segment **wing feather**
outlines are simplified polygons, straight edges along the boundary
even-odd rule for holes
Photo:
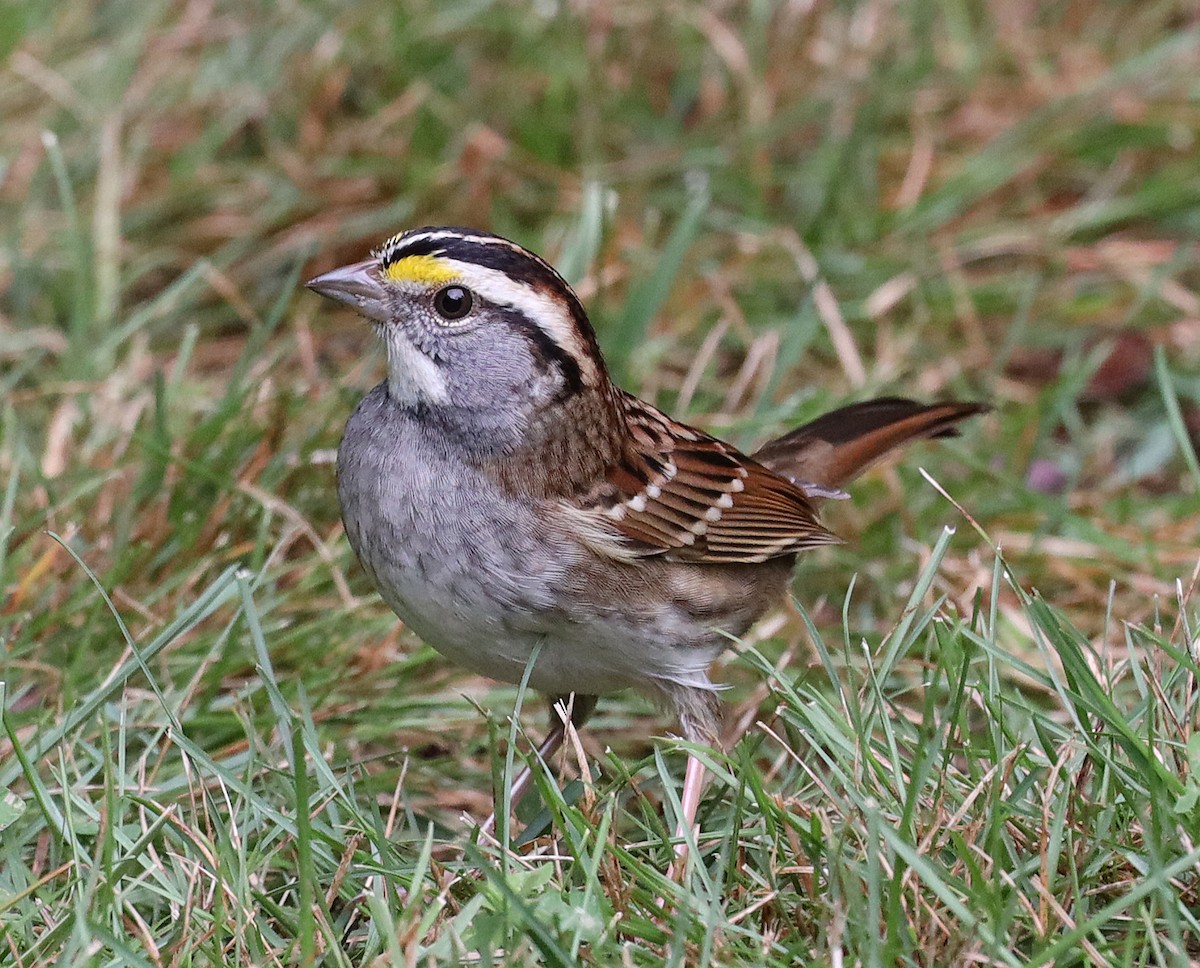
[[[609,469],[602,485],[572,504],[572,511],[589,516],[589,534],[599,534],[594,526],[603,522],[610,528],[614,540],[601,542],[601,549],[624,559],[653,556],[697,562],[755,562],[794,553],[806,547],[834,543],[839,539],[820,525],[813,504],[797,486],[727,444],[675,421],[632,395],[622,394],[620,399],[629,428],[630,447]]]

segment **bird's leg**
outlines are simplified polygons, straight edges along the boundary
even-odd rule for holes
[[[689,847],[689,832],[693,838],[697,834],[696,817],[705,780],[705,768],[701,760],[693,753],[689,753],[681,796],[681,817],[675,833],[674,857],[667,873],[668,879],[677,880],[682,876]]]
[[[577,729],[581,728],[594,710],[598,697],[589,695],[569,694],[552,698],[550,712],[550,730],[546,738],[536,751],[537,761],[548,763],[561,747],[566,737],[566,719],[569,714],[571,724]],[[523,768],[511,785],[509,801],[510,809],[516,809],[531,783],[536,763],[530,763]]]
[[[581,728],[594,710],[598,697],[591,695],[570,694],[552,697],[550,713],[550,730],[536,752],[537,761],[548,762],[562,746],[566,736],[566,715],[568,710],[571,724],[577,729]],[[525,765],[512,783],[509,792],[509,811],[515,810],[525,794],[533,778],[535,763]],[[494,810],[481,827],[484,832],[490,832],[495,825],[496,811]],[[564,711],[563,715],[559,713],[559,705]]]
[[[681,812],[675,835],[674,856],[666,874],[670,880],[678,880],[682,877],[689,848],[689,835],[693,840],[698,835],[696,820],[706,773],[703,763],[695,753],[689,751],[680,801]],[[719,733],[719,708],[715,695],[703,689],[679,689],[668,694],[679,715],[682,732],[689,742],[720,748]]]

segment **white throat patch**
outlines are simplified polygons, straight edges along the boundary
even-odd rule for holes
[[[422,403],[442,404],[448,399],[446,382],[437,364],[420,350],[396,327],[389,327],[382,333],[387,355],[387,380],[390,396],[400,404],[411,405]]]

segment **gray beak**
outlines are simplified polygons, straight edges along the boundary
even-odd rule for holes
[[[390,314],[386,297],[387,292],[379,276],[379,266],[377,260],[370,259],[335,269],[318,276],[307,282],[306,287],[329,299],[349,305],[365,317],[380,322],[386,322]]]

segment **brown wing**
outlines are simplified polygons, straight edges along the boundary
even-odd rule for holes
[[[834,543],[839,539],[820,525],[813,505],[799,488],[727,444],[675,421],[632,395],[621,394],[632,443],[608,470],[605,483],[576,505],[592,519],[594,537],[614,528],[623,540],[609,551],[628,557],[662,556],[670,559],[700,562],[759,562],[813,546]]]

